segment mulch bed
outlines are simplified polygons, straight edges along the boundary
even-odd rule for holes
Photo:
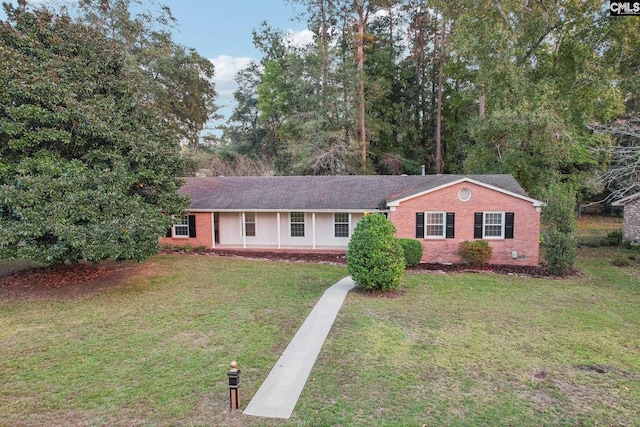
[[[42,267],[32,268],[15,272],[5,277],[0,278],[0,288],[16,286],[34,286],[48,288],[61,288],[73,284],[95,280],[109,274],[111,270],[105,265],[99,265],[88,263],[78,263],[74,264],[65,264],[48,267]]]
[[[49,300],[53,299],[70,300],[89,297],[119,284],[133,273],[139,274],[143,269],[143,265],[126,262],[116,262],[106,261],[99,264],[83,262],[46,267],[29,268],[17,271],[4,276],[0,276],[0,297],[15,298],[27,300]]]
[[[501,265],[489,265],[477,267],[471,267],[465,264],[440,264],[424,263],[408,269],[412,271],[440,271],[449,273],[460,272],[489,273],[493,273],[506,275],[527,276],[538,278],[560,278],[551,273],[546,265],[542,264],[535,266]],[[577,269],[571,268],[562,278],[567,278],[584,277],[582,273]]]
[[[323,253],[319,252],[309,253],[294,251],[269,251],[249,250],[215,249],[216,250],[196,251],[187,253],[208,255],[227,256],[274,260],[281,260],[293,262],[313,262],[347,264],[345,253]],[[471,267],[466,264],[452,264],[422,263],[417,266],[408,268],[409,271],[420,272],[437,272],[454,273],[458,272],[491,273],[507,275],[528,276],[537,278],[550,277],[559,277],[552,275],[547,266],[543,264],[535,266],[501,265],[489,265],[478,267]],[[584,277],[577,269],[571,269],[562,278]],[[178,249],[165,253],[181,253]]]

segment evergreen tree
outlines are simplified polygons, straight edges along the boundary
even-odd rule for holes
[[[0,22],[0,227],[0,258],[27,258],[45,264],[82,260],[97,261],[109,258],[141,260],[158,251],[158,239],[172,223],[170,214],[179,214],[186,206],[186,200],[177,194],[179,183],[175,177],[180,173],[182,165],[179,148],[175,141],[173,131],[154,106],[144,102],[145,94],[131,73],[120,45],[108,39],[94,29],[72,21],[68,15],[55,15],[43,7],[30,11],[22,1],[18,7],[4,5],[8,20]]]

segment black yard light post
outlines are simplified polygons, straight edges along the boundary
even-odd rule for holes
[[[231,369],[227,372],[229,382],[230,404],[230,410],[236,410],[240,408],[239,386],[240,380],[240,375],[241,371],[237,368],[238,366],[236,361],[232,361],[230,364]]]

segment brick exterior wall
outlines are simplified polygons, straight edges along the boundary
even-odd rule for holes
[[[164,237],[159,240],[160,245],[185,246],[190,246],[193,248],[203,246],[207,248],[212,248],[212,214],[208,212],[191,212],[188,214],[196,216],[196,238],[180,237],[174,237],[170,238]]]
[[[637,197],[624,205],[623,234],[623,241],[640,241],[640,197]]]
[[[491,211],[514,212],[514,239],[487,239],[493,251],[490,263],[495,264],[522,265],[539,265],[540,212],[532,203],[491,189],[465,182],[401,202],[395,211],[390,212],[390,219],[396,225],[398,238],[416,238],[416,212],[434,211],[455,212],[455,238],[419,239],[423,246],[423,255],[422,262],[439,263],[459,263],[463,261],[457,253],[460,243],[466,240],[474,240],[474,213]],[[471,199],[465,202],[458,199],[458,191],[463,188],[471,189]],[[517,259],[512,258],[513,253],[517,253]]]

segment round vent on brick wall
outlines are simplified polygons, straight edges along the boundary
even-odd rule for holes
[[[470,189],[469,189],[465,187],[459,190],[458,195],[459,200],[465,202],[471,199],[472,194],[471,193]]]

